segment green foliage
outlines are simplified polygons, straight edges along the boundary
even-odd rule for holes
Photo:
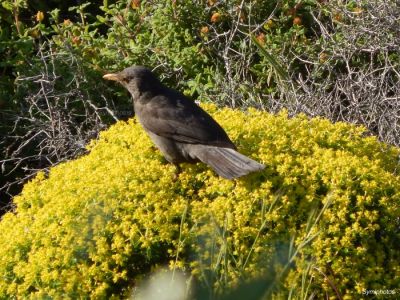
[[[41,173],[24,187],[22,194],[15,198],[16,211],[5,215],[0,223],[0,298],[115,298],[128,295],[139,279],[153,268],[165,264],[192,274],[199,284],[210,288],[210,294],[219,295],[245,281],[255,278],[278,278],[277,290],[271,290],[273,294],[287,297],[290,291],[297,295],[304,294],[304,280],[311,281],[310,290],[320,298],[326,294],[333,297],[337,294],[330,283],[347,299],[359,299],[363,289],[395,289],[400,285],[399,253],[396,248],[399,244],[400,187],[397,172],[399,150],[378,142],[374,137],[365,137],[363,128],[341,123],[333,124],[323,119],[308,119],[304,115],[289,119],[284,112],[276,116],[254,110],[243,112],[228,109],[218,110],[213,106],[205,107],[222,124],[241,152],[263,162],[268,167],[261,173],[255,173],[233,182],[218,177],[204,164],[184,165],[182,173],[173,181],[175,168],[165,162],[135,120],[119,122],[101,134],[100,139],[90,144],[88,155],[52,168],[48,175]]]
[[[15,51],[8,51],[4,61],[8,68],[4,81],[7,91],[12,92],[13,77],[21,69],[16,66],[27,60],[35,53],[35,48],[48,39],[54,42],[54,49],[73,51],[85,64],[88,68],[100,72],[118,70],[133,64],[141,64],[154,67],[168,83],[184,90],[187,95],[209,98],[220,104],[274,107],[274,100],[280,99],[280,106],[296,110],[289,85],[281,85],[282,72],[275,73],[277,64],[271,65],[271,61],[278,62],[286,68],[285,80],[296,82],[299,76],[311,80],[310,87],[319,87],[329,78],[329,83],[321,89],[329,94],[336,81],[347,74],[346,59],[351,68],[361,69],[378,68],[386,63],[398,69],[398,53],[391,50],[396,32],[385,34],[384,39],[375,32],[370,33],[373,38],[382,40],[383,49],[367,50],[371,41],[357,26],[369,23],[368,12],[374,13],[377,6],[355,1],[328,1],[310,0],[304,1],[286,0],[239,2],[235,0],[223,1],[115,1],[103,1],[102,4],[79,1],[79,5],[69,4],[56,0],[44,3],[37,1],[11,1],[7,0],[0,11],[2,30],[0,41]],[[349,49],[353,54],[349,58],[337,49]],[[253,34],[267,52],[250,39]],[[389,21],[385,30],[392,30]],[[38,13],[43,13],[42,18],[38,18]],[[29,17],[19,18],[21,14]]]

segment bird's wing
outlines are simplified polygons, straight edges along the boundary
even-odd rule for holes
[[[145,129],[157,135],[169,138],[179,142],[197,144],[211,145],[231,148],[235,150],[235,147],[225,132],[217,122],[201,108],[192,101],[180,94],[171,92],[164,95],[160,95],[153,98],[145,104],[140,107],[137,113],[140,121]]]

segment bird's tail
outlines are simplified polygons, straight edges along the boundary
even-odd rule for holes
[[[216,173],[222,177],[229,179],[236,178],[247,174],[252,172],[259,171],[265,168],[265,166],[230,148],[226,148],[213,146],[202,145],[202,147],[198,147],[201,145],[196,145],[195,153],[192,151],[191,155],[195,156],[201,161],[212,167]]]

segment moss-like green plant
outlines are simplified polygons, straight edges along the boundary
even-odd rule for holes
[[[204,164],[184,165],[182,174],[174,181],[175,168],[165,162],[136,121],[119,122],[101,134],[100,139],[88,146],[90,153],[80,158],[54,167],[47,176],[41,173],[24,187],[23,193],[15,198],[16,211],[5,215],[0,223],[0,298],[113,298],[126,295],[137,280],[156,266],[166,264],[192,274],[197,280],[218,295],[242,281],[260,277],[282,278],[279,293],[303,293],[305,273],[312,281],[309,289],[320,295],[340,295],[357,299],[364,289],[390,289],[400,286],[399,250],[400,183],[397,173],[399,150],[378,142],[374,137],[365,137],[363,128],[341,123],[333,124],[323,119],[311,119],[301,116],[289,119],[284,112],[276,116],[254,110],[243,112],[228,109],[218,110],[213,106],[205,106],[226,130],[241,152],[263,162],[267,166],[265,170],[234,181],[219,178]],[[289,253],[297,253],[288,261],[281,258]],[[295,249],[286,251],[285,243]]]

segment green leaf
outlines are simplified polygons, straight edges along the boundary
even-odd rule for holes
[[[259,42],[252,34],[251,36],[252,41],[256,44],[256,45],[267,60],[269,63],[274,69],[281,80],[287,81],[289,80],[289,76],[278,60],[278,59],[271,55]]]
[[[11,11],[13,10],[13,6],[12,3],[4,1],[5,2],[2,2],[3,9],[4,8],[7,10]]]

